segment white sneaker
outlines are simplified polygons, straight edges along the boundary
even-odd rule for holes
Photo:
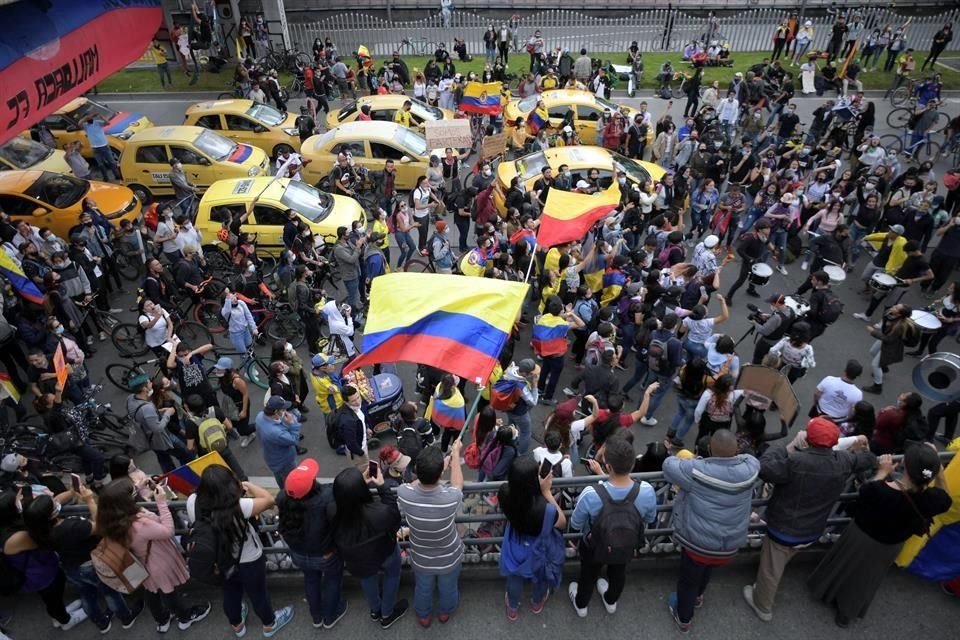
[[[789,274],[783,265],[778,265],[777,268],[780,274],[785,276]]]
[[[617,603],[609,604],[605,599],[605,595],[609,589],[609,585],[608,581],[602,578],[598,578],[596,585],[597,590],[601,598],[601,600],[606,610],[610,614],[616,613]]]
[[[768,612],[764,611],[757,606],[754,601],[753,596],[754,585],[745,585],[742,591],[744,599],[748,605],[758,617],[760,619],[765,622],[770,622],[772,619],[772,612]]]
[[[73,613],[74,611],[82,609],[82,602],[80,599],[76,599],[65,606],[68,613]]]
[[[54,627],[62,630],[63,631],[68,631],[74,627],[87,619],[87,613],[80,608],[70,612],[70,621],[64,625],[54,620]]]
[[[865,313],[858,312],[853,314],[853,317],[857,319],[865,322],[869,322],[870,321],[869,317],[864,314]]]
[[[100,331],[99,334],[99,340],[102,342],[106,340],[107,339],[107,335],[102,331]]]
[[[578,582],[571,582],[568,588],[568,595],[575,611],[580,618],[585,618],[588,613],[588,608],[578,608],[576,604],[576,599],[578,592]]]
[[[256,430],[247,436],[243,436],[240,441],[240,447],[243,448],[248,447],[249,443],[256,439],[257,435]]]
[[[657,425],[658,421],[657,419],[652,417],[648,418],[643,416],[640,421],[641,424],[645,426],[652,427]]]
[[[808,263],[807,261],[803,261],[800,267],[802,271],[807,271],[808,267]]]

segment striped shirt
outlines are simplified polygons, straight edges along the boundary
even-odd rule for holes
[[[417,484],[405,483],[398,488],[398,506],[409,527],[410,555],[413,568],[419,572],[436,575],[449,573],[459,567],[463,557],[464,547],[454,521],[461,508],[463,495],[460,489],[447,485],[441,485],[427,489]]]

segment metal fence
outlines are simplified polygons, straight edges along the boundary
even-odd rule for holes
[[[519,51],[535,30],[540,30],[548,48],[565,47],[575,52],[584,47],[591,53],[624,54],[632,41],[636,41],[642,52],[681,50],[690,40],[700,38],[707,26],[705,14],[692,15],[679,10],[653,9],[620,18],[600,18],[569,10],[547,10],[524,16],[517,21],[514,49]],[[456,10],[448,27],[439,14],[415,21],[392,21],[359,12],[337,14],[317,21],[288,23],[290,39],[299,48],[307,50],[316,38],[330,37],[343,54],[355,51],[362,43],[375,56],[387,56],[398,49],[404,55],[413,55],[414,51],[401,45],[404,38],[416,43],[445,43],[451,49],[454,37],[465,39],[470,54],[483,55],[483,32],[492,24],[498,29],[501,25],[488,16]],[[732,52],[771,50],[774,27],[786,16],[785,8],[756,8],[720,18],[720,33],[730,44]],[[948,22],[956,22],[960,15],[960,10],[954,9],[937,15],[914,17],[907,29],[908,45],[918,50],[927,50],[935,32]],[[903,25],[908,17],[886,9],[871,7],[863,9],[867,29]],[[809,17],[814,22],[815,37],[812,49],[826,49],[832,18],[821,15]],[[672,19],[673,27],[667,35],[666,27]]]

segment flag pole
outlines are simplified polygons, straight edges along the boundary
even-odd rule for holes
[[[536,252],[539,246],[535,237],[535,242],[531,251],[531,257],[525,277],[523,283],[527,284],[531,275],[533,266],[536,260]]]
[[[464,425],[459,434],[457,440],[462,441],[464,434],[469,426],[473,421],[477,413],[480,399],[485,388],[483,382],[480,378],[476,378],[477,390],[475,398],[465,419]],[[477,443],[478,448],[481,443]]]

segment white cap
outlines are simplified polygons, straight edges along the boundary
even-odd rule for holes
[[[717,246],[719,242],[719,238],[715,235],[711,234],[704,239],[704,245],[707,249]]]
[[[813,25],[812,21],[808,20],[804,23],[805,28],[806,27],[810,27]]]
[[[577,190],[578,189],[587,189],[591,187],[590,183],[585,180],[579,180],[576,185]]]

